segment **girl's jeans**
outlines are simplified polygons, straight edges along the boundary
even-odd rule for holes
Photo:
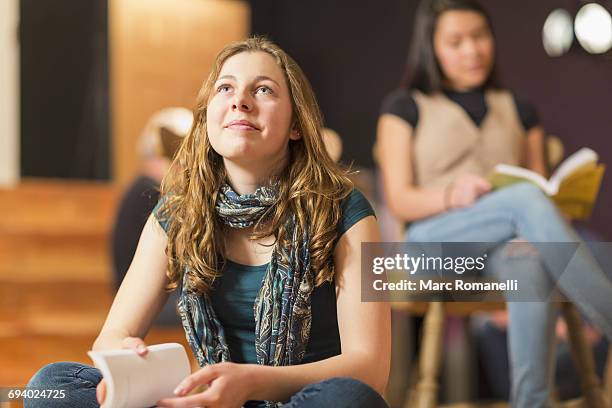
[[[66,399],[24,399],[24,408],[46,407],[53,408],[90,408],[99,407],[96,397],[96,386],[102,380],[102,375],[98,369],[80,363],[70,362],[60,362],[47,365],[38,371],[28,383],[28,389],[42,389],[65,390]],[[282,406],[288,408],[317,408],[321,407],[358,408],[388,408],[382,397],[374,390],[367,385],[357,380],[346,377],[336,377],[321,382],[310,384],[294,395],[288,403]],[[254,401],[246,403],[245,407],[258,407],[263,405]]]

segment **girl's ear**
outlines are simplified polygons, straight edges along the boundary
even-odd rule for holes
[[[301,131],[300,131],[296,122],[294,122],[291,129],[290,134],[290,139],[293,140],[298,140],[302,138],[302,136]]]

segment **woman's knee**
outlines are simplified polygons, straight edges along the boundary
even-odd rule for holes
[[[548,209],[553,207],[549,197],[538,187],[534,183],[523,182],[521,183],[517,183],[503,190],[506,194],[506,198],[518,206],[526,208],[541,207]]]

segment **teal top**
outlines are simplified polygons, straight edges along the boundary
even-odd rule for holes
[[[210,297],[216,314],[223,327],[230,352],[231,361],[238,363],[252,363],[256,365],[254,304],[269,264],[254,266],[244,265],[227,260],[221,277],[215,280]],[[337,318],[335,285],[331,281],[314,288],[311,301],[312,321],[311,331],[305,355],[302,363],[314,362],[340,354],[340,341]],[[355,224],[363,218],[375,214],[370,204],[360,191],[355,189],[341,203],[342,216],[338,226],[338,239]],[[159,223],[165,231],[168,223],[163,221]],[[157,217],[157,210],[161,204],[161,200],[153,211]]]

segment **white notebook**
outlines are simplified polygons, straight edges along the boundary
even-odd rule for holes
[[[153,407],[158,400],[168,397],[174,397],[173,390],[184,378],[191,374],[190,363],[184,347],[176,342],[148,346],[148,353],[144,356],[139,356],[134,350],[88,351],[88,355],[102,374],[106,383],[106,397],[102,408],[134,408]]]

